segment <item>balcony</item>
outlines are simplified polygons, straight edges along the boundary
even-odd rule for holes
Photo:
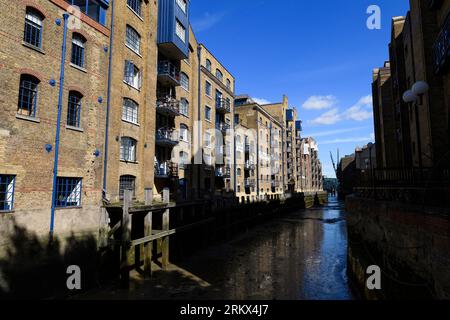
[[[163,60],[158,63],[158,81],[165,85],[174,86],[179,86],[180,84],[180,71],[178,67],[174,64],[171,62],[167,60]]]
[[[158,113],[168,116],[170,116],[175,117],[180,115],[180,101],[176,99],[169,96],[165,96],[167,97],[158,98],[156,105],[156,109]]]
[[[450,14],[446,20],[442,29],[438,36],[436,41],[433,47],[434,53],[434,69],[437,74],[442,74],[447,70],[450,65]]]
[[[216,100],[216,111],[220,113],[226,114],[231,112],[231,105],[230,101],[223,98],[219,98],[217,99]]]
[[[157,43],[160,51],[164,52],[164,54],[174,59],[181,60],[187,58],[189,55],[189,16],[188,16],[190,1],[186,1],[186,6],[183,10],[176,2],[176,0],[158,0],[158,15],[157,22],[158,20],[157,33]],[[178,22],[185,30],[184,37],[180,38],[176,31]]]
[[[250,188],[255,187],[255,180],[250,178],[246,178],[248,179],[245,179],[244,184],[245,184],[245,188]]]
[[[156,144],[160,146],[167,147],[172,147],[176,146],[179,142],[179,138],[176,130],[175,129],[163,127],[163,128],[158,129],[156,133]]]
[[[229,124],[222,122],[218,123],[216,123],[216,129],[222,132],[222,134],[226,134],[229,129],[230,131],[231,127]]]
[[[250,160],[246,161],[245,166],[245,170],[255,170],[255,165],[253,161],[248,161]]]
[[[281,182],[273,180],[271,183],[272,188],[279,188],[281,184],[279,183]]]
[[[219,178],[230,178],[231,176],[231,167],[229,166],[217,166],[215,172],[215,176]]]
[[[165,179],[174,177],[174,178],[178,177],[178,165],[170,161],[159,161],[155,163],[155,176],[156,178]]]

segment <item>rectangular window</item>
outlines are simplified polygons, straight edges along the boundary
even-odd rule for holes
[[[142,0],[127,0],[127,4],[129,8],[131,8],[134,12],[140,16],[141,16],[141,8]]]
[[[79,94],[74,92],[70,92],[69,95],[68,108],[67,121],[67,125],[69,126],[76,127],[80,127],[80,123],[81,107],[82,96]]]
[[[212,94],[212,88],[211,83],[210,83],[207,81],[206,80],[205,87],[205,91],[206,95],[211,96]]]
[[[71,62],[76,65],[80,67],[84,68],[85,60],[85,47],[84,49],[85,41],[80,37],[74,36],[72,40],[72,47]]]
[[[176,35],[184,42],[186,42],[186,29],[177,19],[176,21]]]
[[[77,207],[81,206],[82,178],[74,178],[58,177],[57,180],[56,192],[55,207]]]
[[[120,154],[120,160],[128,162],[136,162],[136,146],[137,142],[133,139],[128,137],[124,137],[121,139]]]
[[[18,106],[18,114],[34,117],[36,116],[37,103],[38,95],[38,88],[39,80],[31,76],[27,75],[22,75],[20,81],[19,95]]]
[[[107,24],[106,23],[106,11],[107,7],[96,0],[65,0],[65,1],[74,6],[78,7],[81,12],[96,21],[103,25]]]
[[[126,175],[120,177],[119,186],[119,196],[122,200],[123,199],[125,190],[131,190],[134,198],[135,196],[135,185],[136,179],[134,176]]]
[[[135,30],[131,27],[127,25],[126,30],[126,45],[135,52],[139,54],[140,54],[140,46],[141,38],[137,31]]]
[[[211,116],[212,116],[211,112],[211,108],[207,106],[205,108],[205,119],[209,121],[211,121]]]
[[[37,12],[29,10],[26,14],[25,23],[24,41],[27,43],[39,48],[43,47],[42,46],[42,18]]]
[[[187,4],[186,0],[178,0],[176,1],[178,5],[185,14],[187,10]]]
[[[181,72],[180,79],[180,83],[181,87],[188,91],[189,91],[189,77],[183,72],[182,74]]]
[[[0,175],[0,211],[9,211],[13,210],[14,196],[15,176],[11,175]]]
[[[186,99],[182,98],[180,102],[180,113],[185,116],[189,116],[189,103]]]
[[[142,76],[140,70],[134,64],[134,63],[128,60],[125,60],[124,75],[124,81],[129,85],[139,90],[141,88]]]

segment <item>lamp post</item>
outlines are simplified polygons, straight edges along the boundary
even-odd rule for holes
[[[429,90],[429,86],[426,82],[422,81],[418,81],[412,86],[411,90],[406,91],[403,96],[403,101],[414,106],[417,142],[418,153],[419,157],[418,156],[418,161],[420,173],[420,181],[422,184],[423,178],[423,169],[422,152],[421,133],[418,107],[422,100],[424,94],[426,94]]]

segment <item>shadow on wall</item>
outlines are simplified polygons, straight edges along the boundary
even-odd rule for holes
[[[111,251],[106,249],[101,251],[97,250],[97,241],[94,236],[77,237],[73,235],[67,238],[62,246],[61,240],[56,240],[51,243],[42,240],[22,227],[15,225],[5,255],[0,258],[0,299],[22,299],[65,298],[74,293],[68,289],[66,283],[68,278],[71,274],[67,274],[67,268],[72,265],[80,266],[81,273],[81,291],[75,291],[79,293],[97,287],[104,281],[111,280],[115,275],[113,266],[115,259]]]

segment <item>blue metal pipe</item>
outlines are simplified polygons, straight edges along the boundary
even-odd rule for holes
[[[61,62],[60,77],[59,89],[58,108],[57,118],[56,135],[55,142],[54,165],[53,175],[52,198],[51,212],[50,233],[50,240],[53,239],[54,229],[55,212],[56,202],[56,189],[57,185],[58,165],[59,151],[60,131],[60,127],[62,108],[63,91],[65,71],[66,44],[67,36],[67,22],[69,14],[65,13],[63,14],[64,24],[63,37]]]
[[[107,188],[107,167],[108,163],[109,141],[109,120],[110,116],[111,94],[112,70],[113,51],[114,37],[114,0],[111,0],[111,20],[110,35],[109,58],[108,74],[107,95],[107,105],[106,116],[105,135],[104,154],[103,191],[103,198],[107,197],[106,196]]]

